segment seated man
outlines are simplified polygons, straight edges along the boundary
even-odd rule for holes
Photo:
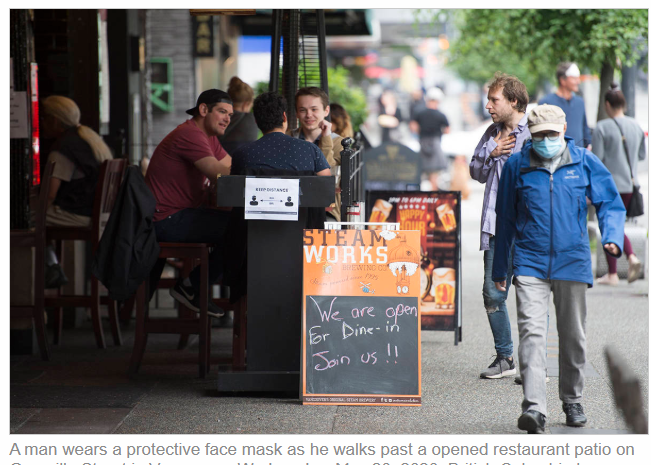
[[[153,153],[146,175],[146,181],[156,199],[156,210],[154,216],[154,224],[158,241],[170,242],[208,243],[216,245],[209,258],[209,282],[214,285],[222,273],[223,251],[223,239],[228,219],[228,212],[203,207],[206,180],[215,183],[218,176],[230,174],[231,158],[219,143],[217,136],[222,135],[229,124],[233,109],[231,100],[227,93],[216,89],[211,89],[201,93],[195,107],[185,111],[193,117],[180,125],[164,138]],[[173,298],[193,310],[199,312],[200,273],[197,266],[185,280],[179,280],[170,292]],[[209,316],[222,317],[224,312],[209,301]]]
[[[287,103],[284,97],[274,92],[268,92],[262,94],[255,99],[253,105],[253,111],[256,123],[263,133],[263,137],[256,141],[242,147],[233,154],[232,175],[244,175],[247,168],[258,168],[279,169],[297,171],[311,171],[320,176],[331,176],[330,167],[319,147],[312,143],[294,138],[285,134],[288,126],[287,119]]]
[[[317,87],[305,87],[298,90],[295,96],[295,102],[296,112],[300,125],[298,129],[290,134],[294,137],[311,142],[320,148],[332,170],[333,175],[337,174],[334,167],[341,165],[341,152],[343,148],[342,143],[343,137],[331,132],[332,124],[326,118],[330,113],[329,97],[323,90]],[[332,210],[327,212],[331,221],[340,221],[341,213],[341,197],[338,193]]]

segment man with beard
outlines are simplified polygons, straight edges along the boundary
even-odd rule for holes
[[[484,252],[484,282],[482,292],[485,306],[495,345],[496,357],[489,367],[480,374],[480,378],[495,379],[516,374],[516,364],[513,358],[513,346],[510,323],[506,303],[512,275],[511,256],[509,262],[506,290],[502,291],[496,289],[493,283],[492,274],[494,251],[494,237],[496,230],[496,218],[495,207],[499,181],[503,165],[513,153],[519,152],[530,135],[527,125],[526,109],[528,102],[526,86],[516,77],[497,72],[489,85],[487,109],[493,121],[492,125],[487,129],[476,148],[470,166],[470,174],[473,179],[486,184],[481,219],[481,233],[480,250]]]
[[[568,62],[563,62],[558,65],[556,75],[558,83],[558,87],[556,93],[551,93],[544,97],[539,101],[539,105],[548,104],[560,107],[566,115],[567,121],[567,136],[573,138],[577,147],[585,147],[591,150],[591,131],[587,124],[586,114],[584,101],[581,96],[575,94],[579,91],[580,77],[580,71],[576,63]]]
[[[212,285],[218,280],[222,272],[223,246],[222,241],[228,221],[228,212],[202,207],[206,195],[205,188],[206,180],[216,184],[217,177],[230,174],[231,158],[216,138],[224,133],[233,114],[232,100],[227,93],[217,89],[203,91],[197,101],[196,106],[186,111],[192,118],[185,121],[164,138],[153,153],[145,179],[156,199],[156,208],[153,220],[158,242],[210,243],[215,245],[209,257],[209,281]],[[170,292],[173,298],[194,311],[199,312],[200,268],[196,267],[187,278],[179,280]],[[208,311],[209,316],[220,317],[225,313],[210,301]]]

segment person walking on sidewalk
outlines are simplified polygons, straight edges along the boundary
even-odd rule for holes
[[[573,138],[577,147],[587,147],[590,151],[592,137],[587,122],[584,99],[575,93],[579,91],[580,77],[580,71],[577,65],[571,62],[562,62],[557,67],[556,75],[558,83],[558,87],[556,93],[551,93],[544,97],[539,102],[540,105],[546,104],[553,105],[560,107],[565,113],[568,126],[567,131],[567,136]]]
[[[506,303],[511,275],[510,258],[506,288],[502,291],[497,290],[493,284],[492,275],[496,222],[495,205],[502,168],[512,153],[520,151],[524,143],[530,136],[525,112],[528,102],[526,86],[514,76],[498,73],[489,84],[487,108],[494,122],[485,132],[476,148],[470,164],[470,174],[473,179],[486,184],[482,209],[480,251],[484,251],[484,280],[482,292],[486,310],[495,345],[496,357],[487,369],[480,373],[480,378],[495,379],[516,374],[516,363],[513,358],[513,346],[510,323]]]
[[[410,122],[410,127],[413,132],[419,135],[421,164],[422,170],[426,175],[430,182],[432,191],[438,190],[438,181],[439,174],[447,169],[447,158],[442,149],[441,145],[442,135],[450,133],[450,127],[447,117],[438,109],[440,102],[444,96],[443,92],[437,87],[432,87],[427,91],[425,100],[426,104],[425,108],[416,113]]]
[[[601,160],[612,175],[624,205],[628,208],[632,195],[637,172],[637,162],[645,159],[646,155],[645,139],[644,133],[635,119],[624,115],[626,104],[625,96],[615,83],[611,83],[611,89],[605,94],[605,108],[609,118],[598,122],[593,135],[593,153]],[[634,253],[630,240],[624,234],[624,251],[629,261],[628,274],[629,284],[639,278],[641,270],[641,262]],[[607,254],[608,273],[597,280],[597,284],[617,285],[619,281],[617,273],[617,259]]]
[[[552,293],[556,312],[559,341],[559,393],[568,426],[584,426],[587,421],[582,405],[586,362],[586,289],[592,286],[591,252],[587,229],[587,196],[596,208],[605,252],[616,257],[621,255],[625,209],[612,177],[600,160],[587,149],[577,147],[572,139],[565,136],[567,125],[563,111],[558,106],[542,105],[532,110],[527,119],[533,140],[526,143],[521,152],[514,155],[505,163],[499,185],[496,209],[498,219],[492,277],[498,290],[505,292],[509,267],[509,255],[513,254],[513,271],[516,294],[519,337],[519,359],[524,396],[517,428],[533,433],[544,433],[547,412],[546,389],[546,352],[549,300]]]

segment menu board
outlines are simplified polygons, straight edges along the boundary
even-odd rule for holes
[[[420,281],[418,270],[420,264],[419,231],[315,230],[305,230],[303,240],[303,284],[301,397],[304,404],[414,406],[421,405],[420,342]]]
[[[393,142],[387,142],[377,147],[364,151],[364,184],[366,189],[373,190],[406,190],[413,186],[420,186],[421,168],[421,159],[420,155],[404,145]]]
[[[419,244],[420,262],[419,273],[421,284],[420,302],[422,329],[455,331],[455,344],[460,340],[461,317],[460,300],[460,275],[461,269],[460,256],[460,193],[456,191],[450,192],[437,191],[431,192],[397,191],[368,191],[367,196],[367,209],[366,216],[369,222],[396,222],[400,224],[400,229],[419,230]]]

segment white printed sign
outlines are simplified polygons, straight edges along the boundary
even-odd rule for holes
[[[285,179],[263,178],[247,177],[245,184],[245,219],[292,221],[298,221],[299,185],[299,179]]]
[[[28,124],[27,101],[27,92],[23,91],[11,92],[10,101],[10,138],[15,139],[23,139],[28,138]]]

